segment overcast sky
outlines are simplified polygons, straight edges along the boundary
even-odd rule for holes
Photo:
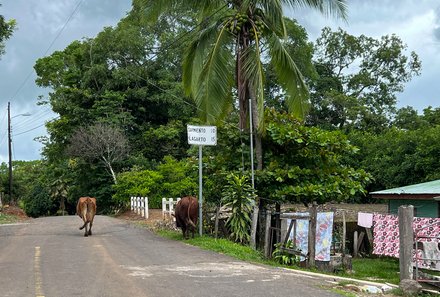
[[[62,50],[73,41],[88,37],[93,37],[106,26],[114,26],[131,9],[131,0],[1,0],[0,14],[7,19],[13,18],[17,20],[18,28],[6,45],[6,54],[0,57],[0,162],[7,161],[7,102],[11,101],[11,109],[13,137],[13,159],[18,160],[32,160],[40,158],[41,146],[34,138],[45,135],[44,123],[56,116],[46,107],[36,106],[38,96],[47,94],[47,90],[36,87],[33,66],[38,58],[49,55],[55,50]],[[440,67],[440,0],[352,0],[348,2],[349,14],[348,23],[330,18],[324,18],[320,14],[304,9],[286,12],[291,16],[298,19],[299,23],[306,28],[311,42],[315,40],[324,26],[329,26],[335,29],[341,27],[349,33],[355,35],[365,34],[372,37],[379,38],[384,35],[395,33],[408,45],[408,50],[417,52],[422,62],[422,75],[413,79],[406,87],[404,92],[398,95],[398,107],[410,105],[420,111],[429,106],[439,107],[438,99],[440,92],[440,85],[438,76]],[[31,116],[22,116],[28,112]]]

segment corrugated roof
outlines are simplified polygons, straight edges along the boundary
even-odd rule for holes
[[[440,196],[440,180],[436,180],[434,181],[433,181],[422,183],[407,186],[390,189],[379,191],[371,192],[369,193],[373,195],[378,194],[439,194]]]

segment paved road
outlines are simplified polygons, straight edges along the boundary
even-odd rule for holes
[[[192,246],[158,237],[147,230],[141,229],[120,220],[104,216],[95,217],[94,235],[90,237],[83,237],[83,231],[78,231],[81,221],[77,216],[38,218],[27,224],[0,225],[0,295],[17,297],[40,296],[52,297],[71,296],[103,297],[144,296],[253,296],[304,296],[339,296],[331,292],[321,289],[322,280],[300,275],[290,271],[240,262],[229,257],[208,251],[204,251]]]

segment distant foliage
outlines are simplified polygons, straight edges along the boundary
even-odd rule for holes
[[[179,161],[168,155],[157,167],[156,170],[141,170],[135,169],[118,175],[118,184],[113,186],[115,193],[113,197],[114,202],[121,207],[127,207],[131,196],[144,196],[149,198],[149,208],[161,208],[161,201],[163,197],[171,197],[175,198],[184,196],[193,195],[197,192],[198,186],[196,175],[193,174],[196,170],[191,169],[191,164],[184,160]]]
[[[31,191],[23,200],[24,210],[28,216],[35,217],[43,216],[48,215],[55,212],[58,207],[54,200],[51,199],[49,190],[41,184],[36,184]]]
[[[158,192],[160,183],[163,179],[163,176],[157,172],[150,170],[141,170],[139,171],[136,170],[132,171],[126,172],[119,174],[118,178],[119,182],[113,186],[115,193],[113,197],[114,202],[120,207],[128,207],[131,196],[141,196],[150,198],[150,208],[158,208],[160,204],[156,200],[152,199],[151,194],[155,195]]]

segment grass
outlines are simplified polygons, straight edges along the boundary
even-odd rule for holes
[[[379,258],[358,258],[352,259],[353,272],[349,273],[341,273],[342,276],[365,280],[380,282],[385,282],[393,284],[399,284],[399,260],[395,258],[385,257]]]
[[[264,259],[263,255],[261,252],[251,249],[250,247],[235,243],[229,240],[221,238],[217,239],[207,236],[206,236],[191,238],[187,240],[184,240],[181,232],[172,231],[166,230],[159,230],[157,233],[161,236],[171,239],[176,240],[183,241],[191,245],[197,246],[203,249],[208,250],[214,251],[219,253],[231,256],[240,260],[251,262],[271,265],[275,265],[275,261]]]
[[[0,224],[7,224],[14,223],[18,221],[17,217],[12,215],[6,214],[0,212]]]
[[[398,259],[386,257],[382,258],[360,258],[352,260],[353,271],[349,273],[339,273],[336,275],[349,278],[395,284],[399,284],[399,264]],[[226,239],[216,239],[208,236],[196,237],[193,239],[185,240],[186,243],[205,249],[228,255],[235,258],[245,261],[302,270],[306,270],[295,266],[290,266],[282,265],[271,259],[265,259],[262,253],[254,250],[249,247],[238,244]],[[165,230],[158,230],[157,233],[161,236],[175,240],[184,241],[181,232]],[[307,269],[309,271],[323,273],[315,269]]]

